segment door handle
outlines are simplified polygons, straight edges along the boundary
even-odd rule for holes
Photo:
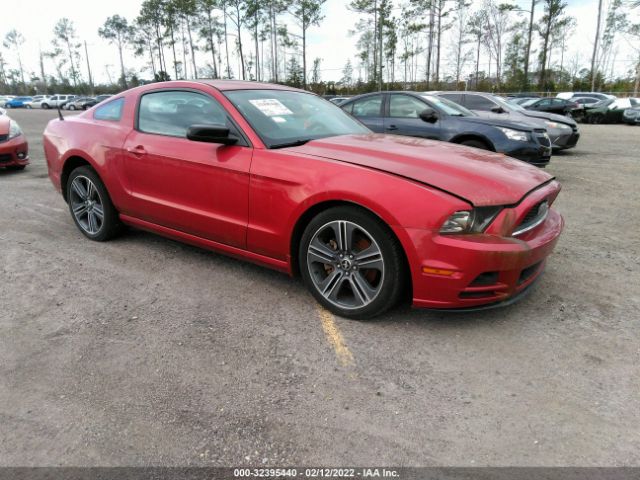
[[[398,130],[398,127],[395,125],[391,125],[387,127],[387,130],[393,131],[394,130]]]
[[[127,152],[137,156],[141,156],[146,154],[147,153],[145,149],[142,145],[137,145],[139,146],[132,147],[128,147],[126,148]]]

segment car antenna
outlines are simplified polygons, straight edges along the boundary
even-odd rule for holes
[[[63,121],[65,120],[62,114],[59,101],[58,102],[57,109],[59,117],[60,120]]]

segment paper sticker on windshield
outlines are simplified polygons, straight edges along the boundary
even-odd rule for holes
[[[294,114],[286,106],[276,99],[257,99],[248,101],[257,108],[264,114],[270,117],[278,116],[283,115],[289,115]]]

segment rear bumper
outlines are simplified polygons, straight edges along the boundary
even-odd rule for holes
[[[5,142],[0,143],[0,168],[18,166],[25,166],[29,164],[28,143],[24,135],[20,135],[17,137]]]

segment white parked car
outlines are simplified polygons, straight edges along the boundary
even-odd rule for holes
[[[39,107],[43,109],[56,108],[69,101],[76,97],[76,95],[54,95],[40,102]]]

